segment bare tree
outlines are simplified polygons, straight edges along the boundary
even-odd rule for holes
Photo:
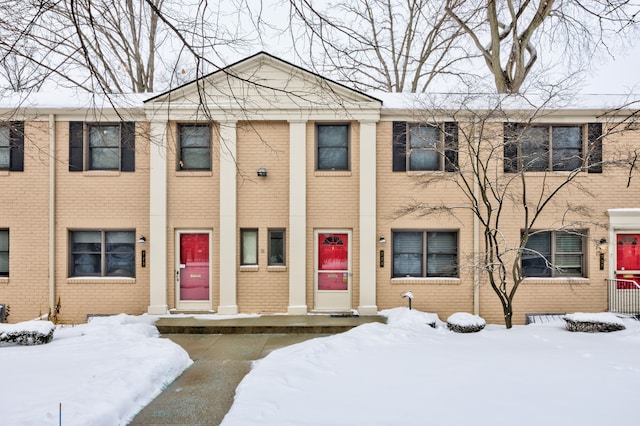
[[[395,0],[364,0],[339,2],[323,9],[318,8],[309,0],[290,0],[292,19],[302,24],[302,30],[306,44],[301,45],[300,34],[293,29],[294,48],[307,64],[320,72],[336,74],[338,79],[362,90],[376,89],[392,92],[424,92],[440,77],[447,75],[460,79],[465,75],[464,64],[469,57],[458,41],[463,29],[445,13],[445,1],[418,0],[403,1]]]
[[[607,48],[613,39],[628,33],[637,22],[639,6],[627,1],[603,0],[586,1],[576,0],[527,0],[523,1],[507,0],[501,1],[489,0],[468,2],[449,2],[445,9],[447,14],[455,20],[471,41],[476,50],[482,57],[499,93],[518,93],[539,60],[539,51],[555,52],[556,58],[565,68],[562,74],[567,75],[572,71],[567,69],[571,60],[583,63],[590,60],[594,52],[600,47]]]
[[[601,173],[604,167],[627,167],[630,175],[634,170],[638,146],[610,145],[608,158],[602,158],[602,140],[632,128],[638,119],[630,106],[594,118],[590,124],[553,126],[539,122],[558,105],[552,97],[536,101],[520,95],[493,98],[485,94],[481,100],[477,97],[464,97],[455,101],[456,109],[445,111],[440,107],[431,106],[432,115],[420,119],[416,126],[432,126],[439,116],[452,115],[461,123],[459,127],[442,127],[443,131],[452,133],[444,137],[457,143],[439,148],[439,155],[446,161],[448,173],[427,173],[415,176],[415,181],[421,188],[430,188],[429,202],[413,202],[397,210],[396,216],[409,215],[425,216],[437,214],[456,215],[458,211],[471,211],[479,224],[480,252],[468,256],[486,279],[501,303],[506,327],[512,328],[515,294],[526,276],[582,276],[582,262],[574,257],[564,262],[549,256],[540,240],[553,231],[572,243],[589,240],[589,229],[606,228],[604,212],[595,212],[580,203],[581,199],[593,197],[588,182],[593,173]],[[446,181],[453,183],[459,190],[460,204],[439,202],[432,189]],[[402,142],[411,147],[410,138],[419,136],[409,131]],[[520,228],[514,232],[514,218]],[[448,103],[439,98],[438,104]]]

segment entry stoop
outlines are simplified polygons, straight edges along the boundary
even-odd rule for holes
[[[363,324],[370,323],[386,323],[386,317],[378,316],[349,317],[328,315],[269,315],[247,318],[213,319],[209,316],[200,318],[196,315],[185,317],[160,317],[155,325],[161,334],[332,334],[341,333]]]

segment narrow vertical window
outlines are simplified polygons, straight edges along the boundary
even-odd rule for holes
[[[241,265],[258,265],[258,229],[241,229]]]
[[[5,277],[9,276],[9,229],[0,229],[0,276]]]
[[[273,230],[269,230],[268,262],[268,266],[285,266],[285,230]]]

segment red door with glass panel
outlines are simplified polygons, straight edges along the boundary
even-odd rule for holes
[[[639,289],[633,282],[640,284],[640,234],[617,234],[616,239],[616,278],[621,281],[617,281],[617,289]]]
[[[210,278],[209,233],[181,233],[179,236],[179,301],[188,301],[201,302],[210,300]]]
[[[317,234],[316,243],[317,262],[316,267],[316,280],[315,309],[324,310],[346,310],[351,308],[350,286],[351,280],[349,250],[349,233],[343,232],[335,233],[323,232]]]

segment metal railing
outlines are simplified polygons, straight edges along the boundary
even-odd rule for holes
[[[608,303],[609,311],[615,313],[621,313],[633,315],[640,315],[640,285],[635,280],[625,279],[607,279],[608,287]]]

